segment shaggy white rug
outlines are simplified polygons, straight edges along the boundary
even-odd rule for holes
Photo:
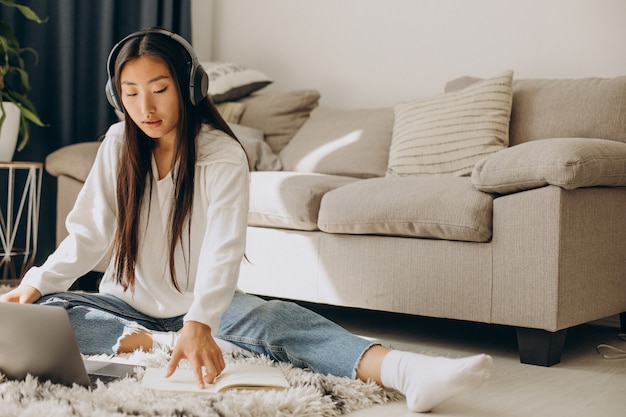
[[[290,384],[290,388],[283,391],[229,391],[217,394],[205,394],[177,393],[151,390],[141,385],[142,371],[139,367],[137,376],[116,381],[106,386],[100,382],[94,391],[77,386],[67,387],[46,382],[42,383],[30,376],[24,381],[8,381],[0,373],[0,417],[18,416],[22,417],[39,416],[53,417],[84,416],[96,417],[105,416],[201,416],[238,417],[265,416],[269,417],[284,416],[338,416],[375,405],[403,399],[402,395],[392,390],[383,389],[375,384],[327,375],[321,375],[286,364],[273,362],[267,357],[247,357],[235,355],[225,355],[225,362],[244,362],[262,364],[280,367]],[[165,350],[147,353],[138,352],[120,357],[123,361],[145,366],[160,367],[165,366],[170,358]],[[4,289],[0,284],[0,294]]]
[[[372,383],[364,383],[345,378],[317,374],[285,364],[277,364],[264,357],[251,358],[226,356],[226,362],[245,362],[269,364],[280,367],[290,384],[290,388],[283,391],[229,391],[218,394],[194,394],[154,391],[140,385],[141,371],[136,378],[127,378],[105,385],[100,382],[94,391],[77,386],[71,388],[49,383],[39,383],[36,379],[28,377],[25,381],[8,381],[0,376],[0,416],[44,416],[48,417],[89,416],[217,416],[221,417],[250,416],[336,416],[402,398],[397,392],[383,389]],[[133,363],[140,363],[154,366],[163,364],[157,354],[143,354],[145,361],[132,358]]]

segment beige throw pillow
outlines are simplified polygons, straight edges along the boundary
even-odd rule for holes
[[[216,105],[217,110],[227,123],[239,123],[242,115],[245,108],[245,104],[238,102],[223,102]]]
[[[394,107],[395,120],[386,176],[445,175],[465,176],[470,174],[476,162],[488,155],[508,147],[509,124],[512,100],[512,85],[513,71],[506,71],[497,77],[481,81],[461,90],[444,94],[431,98],[400,103]]]
[[[240,100],[240,102],[245,104],[245,108],[238,123],[258,129],[265,133],[265,140],[277,155],[289,142],[295,134],[308,119],[312,110],[318,106],[320,95],[317,90],[294,90],[280,93],[253,94]]]
[[[537,140],[517,145],[492,155],[477,163],[472,173],[471,180],[475,187],[482,191],[503,194],[511,193],[549,185],[553,185],[568,189],[596,186],[626,186],[626,143],[604,139],[570,138],[556,138]]]
[[[258,171],[278,171],[282,169],[282,163],[278,156],[274,154],[269,146],[264,140],[264,133],[260,130],[241,125],[234,123],[229,123],[230,127],[244,148],[248,157],[251,170]]]

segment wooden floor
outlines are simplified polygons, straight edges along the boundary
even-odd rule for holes
[[[626,350],[626,342],[616,339],[620,330],[618,316],[569,329],[561,363],[548,368],[521,364],[518,359],[515,332],[513,328],[447,320],[433,319],[311,305],[306,305],[341,324],[353,332],[362,336],[379,340],[398,349],[443,356],[458,357],[487,352],[494,358],[495,368],[492,378],[474,392],[456,397],[438,406],[430,415],[446,417],[626,417],[626,359],[604,359],[595,351],[598,344],[607,343]],[[400,417],[417,415],[408,411],[402,401],[352,413],[349,417]]]

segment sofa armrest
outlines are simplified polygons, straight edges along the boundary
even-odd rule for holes
[[[626,143],[612,140],[579,138],[555,138],[532,141],[514,146],[490,155],[476,164],[471,175],[472,182],[478,190],[491,193],[506,194],[552,185],[570,190],[576,188],[598,186],[626,186]]]
[[[51,153],[46,157],[45,166],[47,172],[56,177],[63,175],[84,182],[92,166],[101,142],[96,141],[73,144],[63,147]]]

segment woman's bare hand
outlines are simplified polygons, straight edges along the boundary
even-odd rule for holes
[[[26,285],[21,285],[16,288],[0,296],[0,301],[5,302],[13,302],[22,304],[26,304],[33,303],[39,299],[42,295],[36,288]]]
[[[168,365],[166,377],[171,376],[175,371],[179,363],[183,359],[187,359],[190,363],[195,375],[198,385],[201,389],[205,389],[205,383],[209,384],[213,383],[215,379],[224,369],[225,365],[222,353],[212,336],[210,327],[204,324],[193,321],[187,321],[184,325],[173,352],[172,357]]]

